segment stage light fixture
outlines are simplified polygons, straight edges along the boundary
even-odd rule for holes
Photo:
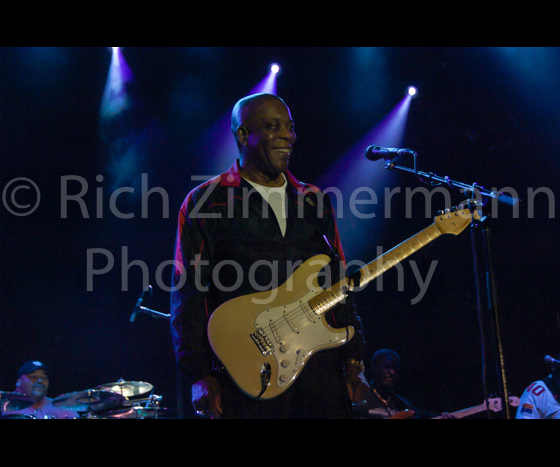
[[[278,64],[274,63],[270,66],[270,71],[274,74],[279,74],[281,70],[281,68]]]
[[[406,95],[410,96],[410,97],[414,98],[418,97],[418,91],[416,87],[412,86],[409,86],[406,91]]]

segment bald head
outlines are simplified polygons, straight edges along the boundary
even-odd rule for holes
[[[238,129],[242,126],[250,126],[253,117],[261,106],[266,103],[274,100],[279,101],[286,105],[284,101],[277,96],[272,94],[261,93],[248,96],[238,101],[232,112],[231,123],[231,130],[239,147]]]

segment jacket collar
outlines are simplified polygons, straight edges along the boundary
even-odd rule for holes
[[[220,185],[224,187],[239,187],[242,179],[240,171],[240,164],[239,160],[236,160],[235,164],[226,172],[220,176]],[[288,183],[292,185],[300,194],[305,194],[310,190],[300,182],[288,171],[285,174]]]

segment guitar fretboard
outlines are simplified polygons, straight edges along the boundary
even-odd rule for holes
[[[348,278],[344,279],[310,300],[309,304],[314,312],[318,315],[323,314],[345,299],[347,293],[351,287],[363,287],[378,277],[427,245],[442,235],[434,223],[432,225],[407,240],[371,262],[360,270],[356,277],[359,277],[359,284],[350,284]]]
[[[459,411],[452,414],[453,415],[458,419],[464,418],[484,411],[486,410],[486,407],[483,403],[483,405]],[[443,419],[443,416],[437,416],[439,417],[435,417],[432,419]]]

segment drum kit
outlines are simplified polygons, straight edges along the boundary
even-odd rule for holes
[[[75,411],[80,415],[79,419],[153,419],[168,418],[168,409],[160,407],[162,397],[153,393],[154,386],[146,382],[127,381],[120,379],[119,381],[98,386],[92,389],[62,395],[51,401],[54,407]],[[3,419],[16,418],[36,418],[28,415],[10,415],[10,412],[20,411],[29,407],[33,404],[32,398],[18,393],[0,392],[0,410]]]
[[[54,407],[75,411],[79,414],[79,419],[153,419],[170,418],[168,409],[160,407],[162,396],[153,394],[154,386],[145,382],[127,381],[121,379],[116,382],[101,385],[88,390],[61,395],[51,402]],[[14,392],[0,392],[0,418],[4,419],[15,418],[38,418],[31,415],[9,414],[33,406],[33,398]],[[145,313],[155,318],[170,320],[170,314],[166,314],[141,306],[147,293],[151,298],[152,286],[148,286],[142,293],[133,311],[130,321],[134,322],[138,313]]]

